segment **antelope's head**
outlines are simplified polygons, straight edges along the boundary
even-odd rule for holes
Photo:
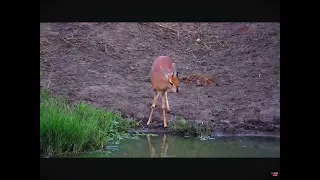
[[[172,90],[172,91],[177,93],[179,92],[178,85],[179,82],[178,73],[175,63],[173,63],[172,65],[171,72],[173,73],[169,73],[164,67],[163,69],[160,65],[161,70],[165,77],[168,82],[168,89]]]

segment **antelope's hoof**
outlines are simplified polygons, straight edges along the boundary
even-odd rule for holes
[[[167,128],[167,125],[164,125],[164,128]]]

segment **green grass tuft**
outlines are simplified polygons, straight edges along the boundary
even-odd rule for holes
[[[63,156],[63,155],[79,153],[88,150],[95,150],[104,148],[107,141],[112,138],[115,139],[119,139],[130,129],[136,127],[136,122],[124,120],[120,115],[97,108],[92,107],[85,103],[81,103],[73,106],[68,103],[66,99],[59,97],[52,97],[49,92],[45,90],[41,90],[40,95],[40,155],[49,156]]]
[[[176,120],[171,122],[168,127],[169,127],[169,129],[179,133],[185,135],[199,136],[201,133],[201,128],[199,124],[195,123],[188,122],[184,119],[178,116]]]

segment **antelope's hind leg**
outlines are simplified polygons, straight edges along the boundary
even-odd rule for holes
[[[154,96],[152,106],[151,105],[151,110],[148,122],[147,121],[147,125],[150,125],[152,118],[153,111],[156,106],[156,102],[159,95],[155,89],[154,92]]]

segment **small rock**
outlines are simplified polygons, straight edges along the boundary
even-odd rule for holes
[[[144,113],[137,113],[136,116],[137,119],[141,120],[146,119],[146,117]]]
[[[276,115],[273,117],[273,122],[278,125],[280,124],[280,116]]]
[[[266,128],[267,131],[272,131],[276,128],[274,126],[270,125],[269,124]]]
[[[227,120],[222,120],[221,123],[224,123],[229,124],[231,122]]]
[[[147,82],[151,82],[151,80],[152,79],[148,78],[143,81]]]

